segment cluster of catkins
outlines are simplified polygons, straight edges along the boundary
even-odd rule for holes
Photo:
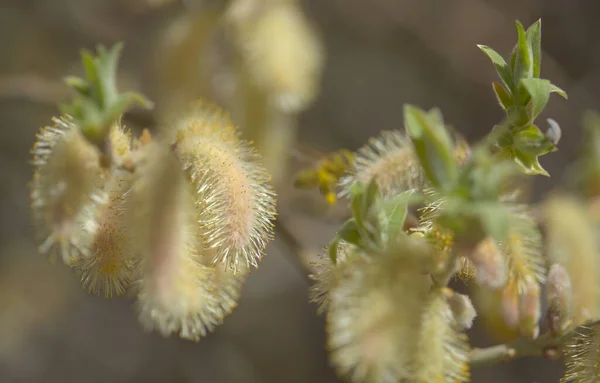
[[[546,261],[542,256],[542,238],[537,224],[526,206],[517,203],[511,194],[502,198],[510,216],[507,240],[500,242],[488,237],[468,248],[457,249],[454,235],[436,222],[445,202],[443,198],[432,198],[419,212],[419,224],[415,227],[407,227],[395,238],[385,238],[385,224],[378,242],[385,244],[379,249],[344,242],[340,242],[335,262],[325,254],[316,266],[318,271],[313,277],[316,281],[312,291],[312,298],[326,314],[329,350],[333,364],[340,374],[356,382],[374,381],[381,382],[409,381],[414,382],[463,382],[469,380],[469,345],[464,331],[471,327],[476,314],[470,299],[436,282],[436,273],[446,270],[457,250],[460,256],[454,259],[456,266],[449,273],[475,281],[478,289],[506,295],[507,290],[515,293],[498,304],[503,324],[514,329],[522,336],[533,338],[538,336],[541,317],[540,285],[545,282],[547,274]],[[352,184],[376,181],[382,200],[389,201],[410,190],[417,190],[435,197],[436,191],[428,184],[410,139],[400,131],[385,132],[356,153],[354,163],[346,176],[340,180],[341,195],[350,195]],[[558,273],[567,274],[561,266],[557,264],[552,267],[548,289],[548,299],[554,309],[566,302],[565,282],[556,283],[554,275]],[[559,333],[565,324],[565,307],[560,307],[560,312],[551,327]],[[467,145],[456,145],[455,154],[460,164],[469,157]]]
[[[218,325],[236,306],[241,286],[251,269],[257,266],[272,235],[275,212],[275,195],[257,154],[249,143],[241,140],[232,122],[218,107],[197,101],[172,121],[168,121],[153,138],[146,130],[139,138],[133,138],[118,122],[111,128],[102,148],[87,141],[76,122],[68,116],[54,120],[54,125],[42,128],[33,149],[35,172],[31,187],[31,202],[42,253],[61,259],[76,272],[85,288],[93,293],[110,297],[131,291],[136,293],[141,322],[149,329],[156,329],[166,336],[175,332],[184,338],[197,340]]]

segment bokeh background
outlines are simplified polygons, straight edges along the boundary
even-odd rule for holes
[[[138,324],[132,298],[108,300],[87,294],[63,264],[51,264],[36,253],[29,217],[27,184],[31,176],[30,152],[37,129],[57,114],[56,104],[70,95],[62,83],[64,75],[80,73],[79,49],[122,41],[126,43],[118,79],[122,89],[142,91],[157,103],[185,90],[171,89],[164,70],[178,71],[160,63],[165,37],[183,15],[199,7],[190,1],[109,0],[0,0],[0,382],[94,383],[291,382],[338,382],[326,357],[324,322],[306,296],[310,283],[293,254],[299,247],[312,254],[328,242],[341,220],[340,212],[326,207],[315,193],[291,190],[293,170],[280,187],[280,222],[294,238],[278,233],[258,271],[250,275],[238,307],[213,334],[197,343],[145,333]],[[323,39],[326,59],[318,98],[300,117],[297,150],[289,152],[292,169],[309,165],[314,152],[343,148],[356,149],[381,130],[402,128],[402,104],[409,102],[425,108],[440,106],[447,121],[472,140],[482,136],[503,117],[489,84],[497,77],[487,58],[475,46],[481,42],[507,54],[516,40],[515,18],[528,25],[540,17],[543,21],[543,54],[542,75],[567,91],[569,102],[553,96],[543,116],[558,120],[564,132],[559,151],[543,157],[543,165],[554,177],[536,177],[533,198],[538,198],[560,180],[580,144],[582,111],[600,107],[600,3],[596,0],[304,0],[301,5]],[[560,362],[523,359],[510,364],[473,371],[473,382],[558,382],[562,369]],[[132,113],[123,120],[132,128],[153,128],[153,116]],[[480,325],[472,331],[472,344],[483,345],[490,343]],[[197,58],[193,46],[179,58],[182,68]],[[194,77],[184,82],[193,88]]]

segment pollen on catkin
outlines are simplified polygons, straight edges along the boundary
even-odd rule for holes
[[[348,194],[351,186],[357,181],[367,184],[372,180],[376,180],[380,192],[383,197],[391,197],[409,189],[422,189],[426,183],[423,172],[411,142],[401,131],[384,131],[379,137],[371,139],[367,145],[358,150],[355,156],[354,165],[347,175],[340,181],[343,196]]]
[[[128,226],[125,216],[133,180],[133,173],[115,170],[106,186],[107,202],[99,209],[98,228],[89,248],[91,256],[79,260],[73,265],[84,287],[91,293],[110,298],[114,295],[123,295],[126,291],[134,276],[135,265],[137,260],[136,253],[132,243],[131,233],[133,229]]]
[[[330,302],[327,311],[327,319],[328,345],[332,362],[337,372],[354,382],[395,382],[412,377],[412,356],[418,340],[418,330],[422,318],[420,314],[430,288],[430,280],[428,276],[415,271],[402,257],[389,254],[384,256],[372,257],[370,261],[355,267],[344,269],[339,284],[332,289],[329,295]]]
[[[247,274],[244,269],[235,274],[223,265],[212,263],[213,249],[206,245],[199,223],[200,211],[195,203],[196,193],[194,184],[188,180],[182,164],[168,143],[154,140],[143,147],[143,155],[139,164],[140,172],[132,190],[132,207],[137,211],[133,216],[135,231],[134,239],[141,257],[140,267],[139,296],[140,320],[145,327],[151,330],[157,329],[165,336],[175,332],[185,339],[198,340],[214,329],[236,305],[242,281]]]
[[[260,157],[250,144],[238,138],[236,128],[226,114],[218,107],[197,101],[190,106],[181,118],[175,120],[168,131],[174,142],[175,151],[182,163],[187,177],[193,186],[193,203],[199,214],[196,221],[200,226],[205,247],[210,248],[216,263],[222,262],[235,271],[245,269],[251,266],[257,267],[267,244],[273,238],[273,221],[275,217],[275,194],[269,183],[270,177],[260,162]]]
[[[104,202],[105,198],[102,188],[104,175],[100,165],[100,154],[97,148],[87,141],[80,132],[74,121],[67,117],[53,120],[54,125],[43,127],[37,135],[37,139],[32,151],[35,170],[31,186],[30,197],[34,223],[37,233],[40,253],[48,255],[52,258],[60,256],[67,265],[90,254],[87,245],[95,233],[98,226],[96,220],[98,206]]]

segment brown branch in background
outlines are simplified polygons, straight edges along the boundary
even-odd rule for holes
[[[68,87],[63,83],[47,79],[35,74],[18,74],[10,75],[0,76],[0,101],[5,99],[12,100],[23,100],[40,103],[54,104],[66,99],[70,93]]]

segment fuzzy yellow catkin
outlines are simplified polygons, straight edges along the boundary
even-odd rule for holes
[[[76,262],[73,266],[80,278],[84,288],[93,294],[102,295],[106,298],[110,298],[114,295],[123,295],[133,278],[134,267],[137,260],[131,237],[132,228],[128,227],[127,222],[124,218],[127,206],[128,192],[132,185],[133,179],[133,174],[126,171],[115,171],[106,185],[107,201],[100,210],[98,221],[98,229],[90,246],[90,256]]]
[[[222,265],[212,264],[213,250],[204,241],[203,233],[198,223],[200,214],[195,202],[197,192],[193,183],[189,181],[183,169],[183,165],[170,146],[160,140],[154,140],[142,148],[143,153],[139,166],[139,175],[132,190],[132,208],[136,210],[132,222],[135,228],[134,240],[141,255],[139,293],[140,321],[149,329],[157,329],[165,336],[177,331],[182,338],[198,340],[214,329],[236,305],[242,281],[247,272],[240,269],[236,275]]]
[[[431,282],[428,276],[415,271],[411,264],[401,257],[387,256],[375,257],[359,267],[345,268],[339,282],[330,292],[329,297],[330,301],[327,312],[328,345],[332,362],[338,373],[354,382],[395,382],[412,377],[413,372],[411,368],[413,353],[418,341],[418,330],[421,320],[420,312],[427,299]]]
[[[305,16],[297,1],[293,0],[234,0],[228,9],[226,19],[230,27],[236,43],[240,49],[242,61],[252,83],[267,94],[272,103],[285,112],[297,112],[306,108],[316,96],[323,63],[323,49],[314,29]]]
[[[74,121],[67,117],[53,120],[54,125],[43,127],[37,135],[33,150],[35,171],[31,185],[30,196],[34,222],[39,243],[39,251],[52,257],[60,256],[67,265],[89,254],[87,244],[95,234],[97,227],[96,216],[98,207],[105,199],[102,191],[103,179],[103,171],[100,166],[100,154],[97,148],[87,141],[80,132]]]
[[[411,381],[420,383],[437,382],[469,382],[469,349],[466,335],[461,332],[460,325],[456,322],[450,305],[445,296],[439,291],[432,291],[421,316],[422,320],[419,330],[419,337],[413,357],[414,376]]]
[[[597,282],[600,275],[600,256],[598,249],[597,237],[591,221],[583,204],[573,197],[562,195],[553,195],[543,204],[543,210],[546,228],[548,256],[551,262],[561,264],[570,276],[572,297],[572,319],[574,325],[581,325],[600,318],[600,289]]]
[[[352,184],[357,181],[368,184],[374,178],[383,197],[391,197],[409,189],[422,189],[426,184],[423,172],[411,142],[401,131],[383,131],[379,137],[371,139],[369,143],[356,152],[353,166],[346,176],[341,179],[342,195],[347,195]]]
[[[213,261],[222,263],[236,271],[245,269],[251,266],[257,267],[267,244],[273,238],[273,221],[275,217],[275,194],[269,183],[270,177],[262,165],[260,157],[248,142],[239,139],[237,130],[227,115],[219,107],[199,101],[190,105],[179,118],[174,119],[166,130],[183,165],[186,176],[194,187],[192,201],[199,214],[197,218],[205,246],[212,249]]]
[[[545,265],[545,261],[542,254],[543,250],[542,236],[535,221],[525,207],[520,206],[511,206],[511,212],[509,217],[508,238],[505,242],[500,244],[500,247],[505,254],[508,264],[508,279],[516,281],[519,292],[525,293],[528,285],[534,281],[538,283],[544,283],[546,270]]]

